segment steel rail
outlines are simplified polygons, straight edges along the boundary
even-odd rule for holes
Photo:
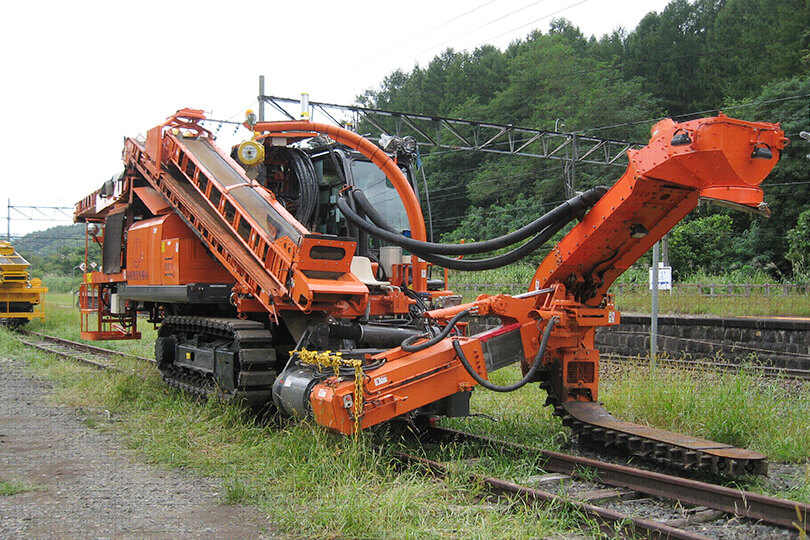
[[[777,378],[782,377],[788,379],[810,380],[810,370],[753,364],[725,362],[706,362],[698,360],[685,360],[661,358],[656,358],[656,363],[661,366],[720,372],[739,371],[744,370],[756,375],[771,378]],[[649,366],[649,361],[636,357],[611,353],[605,353],[600,358],[600,362],[615,364],[630,364],[636,366]]]
[[[20,338],[20,342],[35,349],[64,358],[84,363],[100,369],[118,372],[124,372],[120,368],[69,352],[69,351],[86,353],[102,357],[115,357],[133,359],[149,363],[155,363],[155,360],[86,344],[26,330],[21,330],[17,332],[23,336],[27,336],[41,340],[39,343]],[[50,347],[44,344],[47,343],[64,347],[67,351]]]
[[[81,357],[67,352],[45,346],[40,343],[31,342],[24,339],[20,339],[20,342],[41,351],[56,355],[66,359],[78,361],[100,369],[111,371],[121,372],[121,370],[117,367],[92,360],[88,358]]]
[[[703,506],[738,516],[784,527],[810,532],[810,505],[679,477],[537,448],[443,427],[431,426],[426,429],[427,436],[435,440],[472,440],[494,446],[500,446],[523,452],[533,452],[545,458],[544,470],[576,477],[581,470],[595,471],[598,481],[606,485],[628,489],[651,496],[677,500],[682,503]],[[493,489],[516,494],[536,501],[555,501],[570,504],[608,524],[620,524],[630,519],[637,529],[655,537],[670,538],[705,538],[669,526],[645,520],[639,520],[585,503],[573,502],[550,493],[518,485],[495,478],[468,473]],[[154,364],[155,360],[29,331],[19,333],[76,350],[102,356],[116,356]],[[56,350],[34,343],[21,340],[25,344],[46,352],[86,363],[100,369],[122,371],[117,367]],[[400,458],[423,464],[435,472],[446,474],[449,468],[438,462],[402,453],[395,453]],[[615,528],[611,527],[610,531],[615,533]]]
[[[154,359],[143,357],[122,352],[90,345],[65,339],[25,330],[20,333],[27,335],[35,336],[46,341],[64,345],[81,351],[93,353],[105,356],[116,356],[124,358],[133,359],[149,363],[157,363]]]
[[[533,452],[546,458],[544,470],[575,476],[582,470],[595,471],[599,482],[612,486],[630,489],[647,495],[678,500],[684,503],[704,506],[731,514],[792,529],[799,528],[810,533],[810,505],[679,477],[546,450],[447,428],[432,426],[427,429],[427,434],[437,440],[448,439],[461,439],[474,440],[495,446],[501,446],[524,452]]]
[[[635,518],[625,514],[583,502],[566,498],[541,490],[519,485],[496,478],[469,472],[464,472],[468,477],[486,486],[490,493],[512,495],[533,502],[558,504],[567,506],[598,522],[601,531],[610,535],[620,535],[620,537],[636,537],[640,534],[647,538],[664,539],[704,540],[708,537],[664,524],[641,518]],[[434,474],[442,477],[450,473],[450,467],[436,461],[400,452],[392,452],[395,457],[404,461],[424,466]]]

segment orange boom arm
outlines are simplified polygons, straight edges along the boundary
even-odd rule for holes
[[[536,360],[543,363],[537,378],[549,392],[549,402],[557,406],[557,414],[571,416],[566,404],[595,402],[598,396],[598,352],[594,347],[595,327],[619,324],[619,315],[606,291],[613,281],[698,204],[702,197],[764,212],[761,182],[774,167],[787,140],[777,125],[736,120],[721,116],[677,124],[670,119],[655,124],[649,145],[630,154],[630,163],[624,175],[552,251],[537,270],[528,293],[519,297],[483,295],[473,303],[427,313],[437,320],[447,320],[467,309],[478,315],[496,315],[502,320],[502,327],[471,337],[449,337],[419,352],[407,353],[399,347],[374,357],[387,362],[381,367],[367,373],[361,427],[368,427],[472,387],[476,383],[462,365],[450,342],[456,339],[478,375],[486,380],[489,371],[519,361],[525,374]],[[315,386],[311,394],[312,409],[317,422],[348,434],[354,422],[352,409],[345,406],[355,390],[354,383],[331,379]],[[545,350],[541,351],[541,335],[552,317],[557,320]]]
[[[594,207],[588,215],[555,247],[536,272],[530,288],[539,289],[561,281],[580,302],[598,306],[612,282],[693,209],[701,198],[722,202],[761,212],[767,212],[760,184],[776,164],[787,139],[777,125],[740,121],[722,115],[678,124],[668,118],[654,125],[650,144],[637,151],[628,151],[630,163],[624,175]]]

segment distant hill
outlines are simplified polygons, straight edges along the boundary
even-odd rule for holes
[[[50,257],[68,251],[74,251],[75,247],[84,247],[84,224],[73,224],[52,227],[46,230],[30,233],[13,241],[14,248],[24,257],[29,258],[36,256],[41,257]]]

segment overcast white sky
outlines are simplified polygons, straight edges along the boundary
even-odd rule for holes
[[[488,42],[502,48],[536,28],[546,32],[552,18],[567,17],[587,35],[601,36],[620,26],[630,31],[647,12],[663,10],[669,0],[415,0],[407,2],[351,1],[153,1],[64,1],[42,0],[35,2],[6,2],[0,24],[2,127],[0,131],[0,232],[5,233],[8,200],[12,206],[71,206],[121,169],[122,137],[142,134],[181,107],[202,108],[216,119],[241,119],[248,108],[256,108],[259,75],[266,75],[266,94],[292,98],[308,91],[313,101],[348,104],[365,89],[377,86],[385,76],[398,68],[408,71],[449,47],[465,51]],[[57,223],[24,221],[12,210],[11,235],[47,228]],[[232,127],[223,129],[219,140],[241,138]]]

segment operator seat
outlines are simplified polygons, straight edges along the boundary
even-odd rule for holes
[[[351,272],[363,283],[370,288],[374,287],[379,288],[393,288],[389,281],[377,281],[372,268],[371,261],[369,258],[361,256],[354,256],[351,265]]]

